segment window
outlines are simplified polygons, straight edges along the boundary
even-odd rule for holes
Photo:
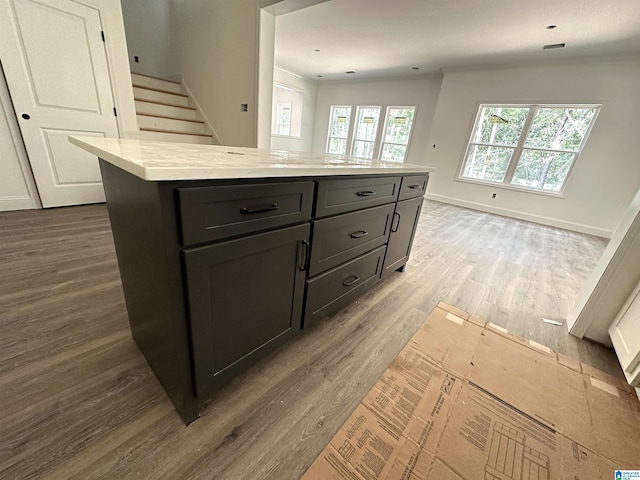
[[[273,93],[273,107],[272,130],[272,135],[295,137],[301,137],[302,121],[303,92],[291,87],[284,85],[274,84]]]
[[[283,102],[277,103],[276,112],[276,123],[275,134],[280,135],[289,136],[291,132],[291,112],[292,106],[290,102]]]
[[[386,114],[384,122],[384,130],[381,135],[379,124],[383,106],[356,106],[355,111],[355,118],[352,123],[352,114],[353,110],[352,106],[336,105],[331,107],[326,153],[349,154],[356,157],[371,159],[376,158],[387,161],[404,162],[407,153],[415,114],[415,106],[402,107],[390,106],[386,108]]]
[[[354,138],[351,153],[353,156],[370,159],[374,157],[375,144],[379,120],[380,111],[380,107],[376,106],[357,106],[356,119]]]
[[[415,107],[388,107],[385,124],[385,130],[381,150],[380,159],[388,161],[403,162],[405,158],[410,138],[415,111]]]
[[[571,170],[583,147],[601,105],[480,105],[459,177],[466,180],[506,185],[518,188],[561,193]]]
[[[329,131],[327,146],[327,153],[338,154],[346,154],[347,152],[348,141],[351,113],[351,106],[332,106],[331,109]]]

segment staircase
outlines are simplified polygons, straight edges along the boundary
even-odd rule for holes
[[[136,112],[142,140],[148,140],[186,143],[209,144],[219,144],[214,138],[212,130],[204,120],[202,115],[197,109],[193,100],[180,83],[140,74],[132,73],[132,79]]]

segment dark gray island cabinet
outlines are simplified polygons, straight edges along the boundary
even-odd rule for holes
[[[335,167],[336,157],[319,156],[325,164],[320,167],[318,155],[300,154],[288,159],[289,170],[283,172],[283,159],[273,152],[225,147],[191,146],[185,154],[208,158],[208,163],[164,160],[177,145],[109,139],[71,138],[72,142],[98,155],[131,328],[133,336],[186,424],[196,419],[207,398],[236,375],[326,315],[346,305],[393,271],[405,269],[431,168],[413,166],[390,166],[379,162],[363,169],[361,161],[345,159]],[[147,156],[141,160],[139,149],[129,154],[122,146],[134,145],[145,150]],[[231,156],[243,158],[244,163],[223,164]],[[145,170],[135,169],[146,161]]]

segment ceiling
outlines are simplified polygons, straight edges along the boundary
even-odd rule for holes
[[[581,59],[640,55],[640,0],[332,0],[276,17],[276,36],[275,65],[279,68],[319,81],[438,73],[444,69],[538,62],[572,61]],[[564,43],[566,48],[543,50],[542,45]],[[548,25],[556,25],[555,29],[547,29]]]

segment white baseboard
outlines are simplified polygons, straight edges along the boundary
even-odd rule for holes
[[[425,198],[432,200],[495,214],[555,227],[610,239],[613,231],[607,229],[579,223],[566,221],[544,216],[532,214],[515,210],[493,206],[476,202],[468,201],[456,198],[427,192]]]
[[[0,199],[0,211],[8,211],[21,210],[36,209],[41,208],[33,198],[29,197],[5,197]]]

